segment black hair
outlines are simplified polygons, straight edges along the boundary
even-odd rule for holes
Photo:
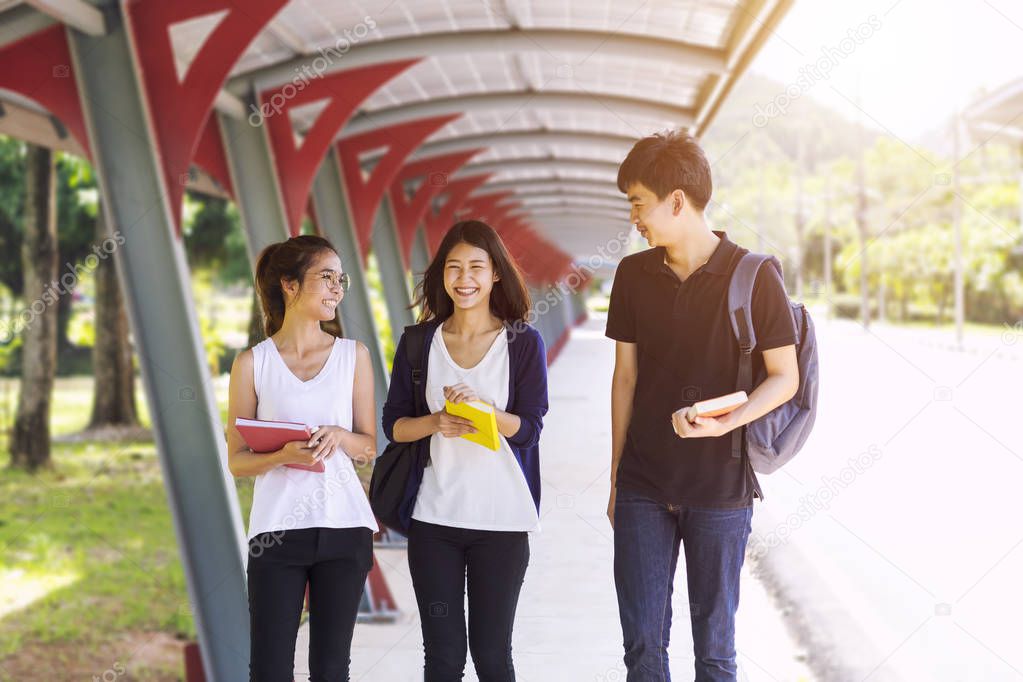
[[[435,255],[417,286],[414,306],[420,306],[420,322],[436,318],[444,321],[453,313],[454,305],[444,286],[444,268],[449,252],[459,243],[465,243],[483,249],[490,257],[499,280],[494,283],[490,296],[490,311],[499,319],[510,322],[525,320],[531,304],[530,297],[520,269],[498,234],[490,225],[478,220],[466,220],[454,224],[445,235]]]
[[[638,182],[651,190],[661,201],[678,188],[682,190],[687,200],[698,210],[703,210],[709,202],[712,194],[712,182],[710,166],[702,149],[694,138],[686,131],[668,131],[643,138],[635,144],[619,167],[617,179],[617,185],[620,191],[627,193],[629,187]]]

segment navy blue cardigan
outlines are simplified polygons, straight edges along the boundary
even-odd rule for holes
[[[535,328],[523,322],[508,325],[509,381],[507,412],[517,415],[521,421],[519,431],[506,439],[522,470],[539,514],[541,488],[538,445],[544,417],[548,410],[546,350],[541,336]],[[386,438],[394,442],[393,427],[398,418],[415,416],[412,377],[403,333],[396,348],[387,399],[383,407],[382,425]],[[429,437],[419,440],[418,461],[408,486],[402,508],[410,519],[428,455]],[[433,320],[423,323],[425,331],[421,364],[423,371],[422,387],[426,385],[430,344],[441,321]]]

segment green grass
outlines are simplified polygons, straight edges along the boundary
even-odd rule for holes
[[[0,475],[0,662],[28,643],[75,643],[84,651],[126,632],[165,632],[184,639],[196,636],[155,446],[152,442],[124,443],[84,442],[53,444],[53,468],[33,476],[4,466]],[[93,382],[88,378],[58,379],[54,397],[52,422],[55,436],[80,430],[87,422]],[[244,515],[251,504],[252,482],[243,480],[237,487]],[[218,398],[223,412],[225,395]]]

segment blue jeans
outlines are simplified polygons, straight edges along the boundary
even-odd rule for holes
[[[617,490],[614,512],[614,572],[624,641],[627,682],[669,682],[668,648],[672,615],[671,597],[680,544],[684,546],[697,682],[735,681],[737,672],[734,639],[734,621],[739,599],[740,572],[751,527],[752,507],[733,509],[696,508],[665,504],[626,490]]]

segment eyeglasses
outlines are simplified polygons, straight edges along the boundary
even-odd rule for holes
[[[343,292],[348,290],[350,283],[350,277],[348,273],[332,271],[325,271],[312,277],[322,282],[325,286],[333,288],[340,287]]]

